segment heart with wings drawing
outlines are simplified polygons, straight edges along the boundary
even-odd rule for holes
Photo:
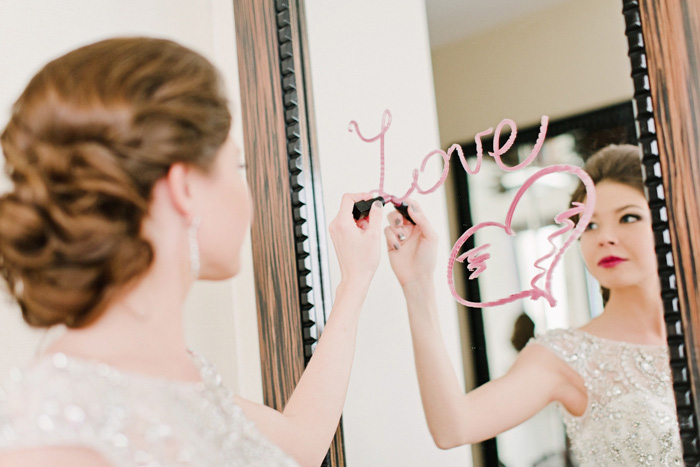
[[[448,284],[453,297],[460,303],[469,307],[482,308],[500,305],[528,297],[533,300],[544,298],[552,307],[557,303],[551,292],[551,280],[554,270],[566,251],[581,235],[591,219],[595,203],[595,188],[590,176],[582,169],[576,166],[560,164],[546,167],[534,173],[518,190],[507,213],[505,222],[488,221],[480,223],[470,228],[461,235],[453,247],[449,259],[447,274]],[[581,180],[586,190],[586,203],[573,203],[572,207],[555,216],[554,221],[560,227],[546,239],[551,246],[548,252],[535,261],[535,267],[539,272],[530,280],[530,288],[487,302],[474,302],[464,299],[457,293],[454,282],[453,269],[456,262],[465,264],[470,272],[469,279],[475,279],[486,270],[490,255],[487,251],[490,244],[485,243],[460,254],[460,250],[467,240],[480,230],[488,228],[502,229],[509,236],[515,235],[512,225],[513,217],[522,197],[535,182],[546,175],[557,172],[573,174]],[[576,223],[570,218],[579,215]],[[559,245],[554,241],[560,239]]]

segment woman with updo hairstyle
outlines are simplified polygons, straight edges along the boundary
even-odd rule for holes
[[[580,466],[683,466],[680,436],[673,391],[650,211],[644,191],[639,148],[629,145],[612,145],[602,149],[588,159],[584,167],[595,185],[596,198],[592,218],[580,238],[581,251],[587,268],[600,284],[605,298],[604,312],[580,328],[550,330],[530,340],[506,374],[464,394],[448,358],[437,321],[433,275],[437,239],[424,213],[412,201],[410,213],[416,225],[409,224],[393,213],[389,214],[389,226],[385,230],[391,264],[405,295],[414,347],[416,367],[427,423],[436,445],[444,449],[486,440],[526,421],[550,403],[555,402],[561,410],[573,455]],[[586,202],[586,187],[581,183],[572,195],[572,202]]]
[[[183,163],[210,172],[217,152],[227,138],[232,119],[216,71],[197,55],[183,58],[180,48],[157,41],[112,41],[85,48],[52,62],[33,78],[16,104],[1,138],[6,170],[15,188],[0,201],[0,254],[3,260],[1,270],[21,308],[25,319],[32,326],[64,325],[81,328],[97,318],[117,290],[146,270],[153,260],[153,248],[140,232],[155,182],[165,176],[174,163]],[[105,68],[105,60],[114,64]]]
[[[146,38],[115,38],[84,46],[48,63],[33,77],[13,107],[11,117],[0,138],[12,189],[0,197],[0,272],[28,324],[39,328],[65,324],[66,330],[27,368],[13,373],[0,387],[0,466],[149,465],[320,465],[332,440],[344,402],[354,350],[357,323],[367,289],[379,262],[381,209],[374,206],[368,220],[358,225],[352,217],[352,205],[367,194],[344,195],[339,213],[329,227],[342,273],[331,314],[316,352],[282,413],[234,395],[221,384],[217,369],[185,346],[182,311],[189,288],[196,279],[219,280],[235,276],[240,268],[240,251],[251,221],[251,201],[236,143],[230,138],[231,116],[221,77],[212,64],[197,53],[169,40]]]

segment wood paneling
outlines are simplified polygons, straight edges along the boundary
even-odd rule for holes
[[[700,48],[700,2],[685,0],[624,0],[623,4],[629,41],[638,125],[648,197],[652,211],[671,362],[686,465],[697,465],[699,461],[697,413],[700,378],[698,370],[700,322],[700,288],[697,283],[700,264],[692,248],[700,237],[700,127],[697,114],[700,109]]]
[[[249,183],[254,201],[252,240],[265,404],[280,410],[283,409],[313,352],[330,310],[331,300],[324,218],[315,137],[304,13],[302,0],[234,0],[244,139]],[[341,422],[323,466],[345,466]]]
[[[241,92],[241,105],[248,180],[254,203],[254,220],[251,233],[254,265],[265,404],[282,410],[304,369],[303,342],[299,316],[299,297],[288,169],[284,118],[275,6],[273,1],[247,0],[234,0],[234,6]]]

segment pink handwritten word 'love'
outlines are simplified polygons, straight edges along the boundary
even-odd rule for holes
[[[588,174],[579,167],[563,164],[558,164],[541,169],[528,178],[516,194],[508,211],[504,222],[486,221],[472,227],[462,234],[452,248],[447,269],[447,282],[453,297],[463,305],[479,308],[497,306],[528,297],[533,300],[544,298],[552,307],[557,303],[551,292],[551,280],[554,270],[565,252],[581,235],[592,217],[595,201],[595,186]],[[555,216],[554,221],[562,226],[546,239],[551,246],[548,252],[535,261],[535,268],[540,271],[530,281],[530,288],[490,302],[474,302],[464,299],[457,293],[454,282],[453,271],[455,262],[467,262],[467,269],[471,272],[469,279],[475,279],[486,270],[490,254],[486,252],[490,244],[477,246],[459,256],[459,251],[466,241],[478,231],[487,228],[500,229],[510,236],[516,235],[511,225],[514,214],[519,202],[530,186],[543,176],[558,172],[569,173],[579,178],[586,190],[586,203],[574,203],[572,207]],[[379,188],[370,191],[390,202],[401,204],[416,190],[419,194],[428,194],[437,190],[447,179],[450,157],[456,150],[462,166],[469,175],[478,174],[483,158],[482,138],[493,133],[493,150],[487,153],[493,157],[498,167],[507,172],[515,171],[530,165],[540,152],[545,139],[548,123],[548,116],[542,116],[539,133],[532,151],[525,160],[514,166],[506,166],[501,158],[514,144],[517,133],[516,123],[509,119],[503,119],[494,130],[490,128],[476,134],[475,139],[477,153],[474,168],[469,167],[460,145],[454,143],[447,151],[435,150],[427,154],[422,161],[420,168],[412,171],[411,183],[405,194],[398,196],[387,193],[384,189],[385,167],[385,136],[391,124],[391,111],[385,110],[380,130],[376,136],[367,137],[362,134],[356,121],[350,121],[349,132],[355,132],[362,141],[370,143],[380,141],[380,167]],[[430,188],[424,189],[419,185],[419,177],[433,156],[441,156],[443,163],[443,169],[440,177]],[[500,143],[501,133],[506,125],[511,131],[504,145]],[[554,240],[558,237],[563,238],[568,234],[558,247]],[[575,225],[571,218],[578,215],[578,221]]]

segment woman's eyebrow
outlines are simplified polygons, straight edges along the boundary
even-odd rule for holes
[[[620,212],[625,210],[629,208],[644,209],[643,207],[635,204],[630,204],[626,205],[616,209],[615,212]]]

